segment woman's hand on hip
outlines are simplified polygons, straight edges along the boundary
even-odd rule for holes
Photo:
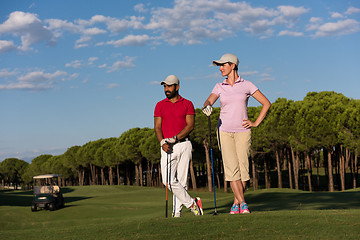
[[[257,127],[257,125],[253,122],[252,122],[248,119],[244,119],[242,125],[244,128],[249,129],[252,127]]]

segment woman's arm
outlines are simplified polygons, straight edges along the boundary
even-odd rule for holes
[[[259,102],[263,105],[261,106],[263,106],[259,115],[255,122],[252,122],[248,119],[243,120],[243,127],[248,129],[252,127],[256,127],[262,122],[266,115],[271,105],[270,101],[259,91],[261,90],[257,90],[252,96]]]
[[[216,101],[218,98],[218,96],[216,94],[212,93],[211,93],[207,100],[205,102],[203,106],[204,107],[208,106],[208,105],[212,106]]]

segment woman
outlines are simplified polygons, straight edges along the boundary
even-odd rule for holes
[[[250,151],[251,141],[251,127],[257,127],[265,117],[267,112],[271,105],[269,101],[254,84],[245,80],[237,73],[239,61],[235,55],[231,54],[225,54],[217,61],[213,61],[214,65],[218,66],[222,76],[227,78],[221,83],[217,83],[205,103],[204,102],[203,113],[210,117],[212,110],[212,105],[220,98],[221,109],[219,123],[219,140],[222,154],[225,176],[225,180],[230,182],[231,188],[234,194],[234,202],[231,208],[230,214],[245,213],[250,213],[244,197],[244,193],[246,182],[250,179],[249,172],[249,165],[248,156]],[[247,114],[247,104],[249,96],[253,97],[263,105],[261,111],[255,122],[249,120]]]

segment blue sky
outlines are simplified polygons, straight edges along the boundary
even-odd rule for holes
[[[71,146],[82,145],[91,140],[120,136],[123,132],[135,127],[153,127],[153,112],[156,102],[164,98],[163,88],[158,84],[169,75],[174,74],[180,78],[180,95],[193,101],[196,108],[200,108],[216,83],[223,80],[217,68],[211,65],[212,60],[217,60],[225,53],[233,53],[239,57],[239,73],[244,78],[251,81],[273,102],[280,97],[301,101],[309,91],[333,91],[341,93],[350,98],[359,99],[360,77],[360,4],[358,0],[341,1],[329,0],[307,1],[238,1],[230,0],[120,1],[68,0],[56,1],[0,0],[0,161],[10,157],[14,157],[30,161],[41,154],[62,154]],[[257,101],[251,100],[248,105],[256,107]]]

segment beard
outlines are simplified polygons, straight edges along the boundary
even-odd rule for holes
[[[168,99],[171,99],[175,97],[175,95],[176,97],[178,93],[175,89],[174,91],[166,91],[165,94]]]

